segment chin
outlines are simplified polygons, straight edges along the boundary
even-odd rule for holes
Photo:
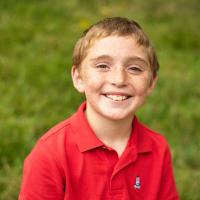
[[[104,112],[103,115],[104,117],[110,120],[117,121],[121,121],[121,120],[133,118],[134,114],[134,112],[129,113],[115,112],[114,112],[107,110],[107,112]]]

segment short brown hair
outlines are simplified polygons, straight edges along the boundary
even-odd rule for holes
[[[159,64],[155,50],[148,37],[142,29],[138,23],[133,20],[129,20],[125,18],[117,17],[113,17],[111,18],[107,18],[102,20],[91,26],[86,30],[83,33],[80,39],[76,43],[74,48],[72,60],[72,64],[77,67],[79,67],[81,63],[86,56],[89,48],[91,47],[92,43],[98,39],[106,37],[111,35],[124,36],[131,36],[135,39],[137,44],[144,47],[147,51],[147,53],[151,69],[153,73],[153,76],[156,76],[157,72],[159,68]]]

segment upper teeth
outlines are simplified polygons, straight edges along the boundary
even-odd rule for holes
[[[106,95],[107,97],[111,99],[116,101],[120,101],[124,100],[128,98],[127,96],[115,95]]]

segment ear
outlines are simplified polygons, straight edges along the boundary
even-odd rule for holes
[[[154,89],[158,79],[157,75],[151,78],[153,79],[150,81],[149,89],[148,87],[147,95],[150,95]]]
[[[81,93],[84,93],[85,89],[84,91],[84,85],[81,74],[80,69],[79,70],[76,66],[72,66],[71,73],[73,84],[76,89]]]

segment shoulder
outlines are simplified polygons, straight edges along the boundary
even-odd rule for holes
[[[139,122],[140,132],[142,133],[143,137],[147,137],[152,141],[152,145],[154,149],[156,148],[160,150],[164,150],[165,151],[169,149],[169,145],[164,135],[150,128],[144,124]]]
[[[33,165],[33,163],[38,163],[41,165],[43,163],[62,163],[66,158],[66,147],[71,145],[68,144],[74,142],[73,135],[73,134],[70,128],[71,117],[69,117],[69,118],[62,121],[54,126],[50,129],[40,138],[38,140],[26,158],[25,161],[28,165]]]
[[[54,126],[41,136],[36,143],[33,148],[31,152],[35,151],[35,150],[40,152],[41,153],[46,154],[47,152],[52,154],[59,154],[59,152],[63,152],[68,142],[73,139],[73,134],[70,127],[71,121],[72,116],[60,122]]]
[[[70,124],[70,118],[66,119],[58,123],[48,130],[39,140],[39,142],[45,142],[52,139],[56,139],[55,138],[64,136],[68,131]]]
[[[166,139],[164,135],[154,130],[143,124],[140,125],[144,128],[143,129],[147,135],[148,134],[156,143],[156,141],[164,143],[167,143]]]

